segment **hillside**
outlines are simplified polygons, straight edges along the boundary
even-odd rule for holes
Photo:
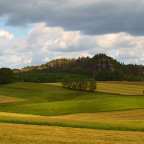
[[[0,101],[0,122],[7,123],[26,124],[55,126],[66,127],[82,128],[95,129],[116,130],[127,131],[144,131],[144,118],[143,114],[144,110],[144,99],[143,95],[142,90],[144,86],[137,85],[114,85],[123,88],[116,92],[112,88],[110,93],[105,93],[100,91],[105,91],[106,83],[105,86],[98,83],[98,90],[95,92],[78,91],[66,89],[60,86],[48,84],[30,83],[26,83],[15,83],[4,85],[0,87],[0,94],[8,99],[14,98],[16,100],[12,102],[6,101]],[[131,95],[131,91],[138,91],[142,92],[135,95],[136,94]],[[123,89],[124,86],[127,89]],[[120,94],[124,92],[124,95]],[[22,101],[18,101],[19,98]]]
[[[21,73],[46,73],[65,73],[78,74],[85,75],[89,77],[93,77],[97,80],[101,80],[103,81],[108,80],[112,81],[113,80],[119,80],[138,81],[144,81],[144,66],[140,65],[129,64],[127,65],[121,63],[111,57],[108,56],[104,54],[98,54],[91,58],[87,57],[83,57],[76,59],[65,59],[65,58],[53,60],[42,65],[36,66],[30,66],[23,68],[18,71]]]
[[[38,144],[45,143],[78,143],[76,144],[85,143],[98,143],[104,144],[113,143],[117,143],[121,144],[126,143],[143,144],[144,139],[143,135],[144,129],[144,102],[143,91],[144,87],[143,83],[139,83],[138,85],[134,85],[137,83],[126,84],[121,82],[121,84],[101,83],[97,82],[98,89],[94,92],[80,91],[67,89],[63,87],[58,83],[52,83],[46,84],[36,83],[18,82],[0,86],[0,93],[1,97],[0,102],[0,142],[3,143],[15,143],[13,144],[28,143]],[[108,91],[106,93],[106,89],[109,85]],[[101,138],[103,141],[101,143]],[[5,101],[2,100],[5,98]]]

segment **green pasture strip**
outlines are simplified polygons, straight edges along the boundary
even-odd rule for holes
[[[98,95],[100,94],[93,96],[93,99],[86,99],[88,96],[87,97],[80,100],[79,99],[75,100],[63,101],[50,102],[46,103],[26,104],[21,105],[3,106],[0,107],[0,111],[6,112],[21,113],[39,115],[44,115],[49,116],[70,114],[79,113],[94,113],[98,112],[115,111],[130,109],[140,109],[144,108],[144,96],[127,96],[111,94],[107,95]]]
[[[55,126],[66,127],[80,128],[97,129],[112,130],[129,131],[144,131],[144,121],[119,121],[107,120],[97,119],[92,121],[84,120],[68,119],[64,118],[62,119],[58,117],[46,117],[40,116],[16,114],[4,113],[0,113],[0,122],[3,123],[9,123],[22,124],[39,125]]]
[[[26,99],[31,103],[39,103],[46,102],[57,101],[61,101],[78,98],[82,96],[82,95],[86,95],[89,93],[77,91],[73,91],[68,89],[66,89],[62,87],[55,86],[42,84],[37,83],[19,82],[20,83],[16,83],[0,86],[0,95],[12,97]],[[22,103],[27,103],[25,102],[24,102]]]

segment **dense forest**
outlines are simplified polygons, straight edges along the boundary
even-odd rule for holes
[[[54,82],[61,81],[63,78],[68,77],[86,77],[93,78],[98,81],[120,81],[124,80],[131,81],[144,81],[144,66],[131,64],[126,65],[123,63],[121,63],[111,57],[106,56],[108,55],[102,54],[98,54],[91,58],[89,57],[83,57],[76,59],[65,59],[65,58],[53,60],[45,64],[37,66],[30,66],[23,68],[19,70],[14,70],[17,81],[22,81],[43,82]]]

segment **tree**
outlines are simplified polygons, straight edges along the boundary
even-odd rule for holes
[[[95,79],[91,79],[81,78],[75,78],[77,79],[73,78],[71,79],[69,78],[65,78],[62,83],[63,86],[67,88],[72,89],[86,91],[94,91],[96,88],[96,83]]]
[[[3,84],[7,84],[12,82],[13,80],[13,71],[11,69],[7,68],[1,68],[0,71],[0,84],[2,85]]]
[[[96,83],[95,79],[91,79],[89,82],[89,91],[94,91],[96,88]]]

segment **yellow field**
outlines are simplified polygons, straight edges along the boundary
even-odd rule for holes
[[[80,120],[91,121],[104,120],[108,120],[125,121],[144,121],[144,109],[136,109],[134,110],[130,110],[116,111],[108,112],[90,113],[85,113],[71,114],[59,116],[51,116],[49,117],[45,116],[41,116],[28,114],[12,113],[4,112],[0,112],[0,119],[20,120],[42,121],[44,122],[48,121],[61,120],[59,119],[68,120]]]
[[[92,113],[86,113],[72,114],[60,116],[54,117],[50,117],[53,118],[66,119],[77,120],[81,120],[90,121],[88,122],[92,121],[101,120],[99,119],[104,120],[108,120],[123,121],[144,121],[144,109],[135,109],[137,110],[132,110],[116,111],[108,112]]]
[[[105,83],[118,84],[122,84],[135,85],[143,85],[144,87],[144,82],[137,82],[123,81],[98,81],[98,83]]]
[[[35,126],[31,125],[15,124],[10,124],[0,123],[0,143],[3,144],[53,144],[61,144],[68,143],[73,144],[71,143],[80,144],[129,144],[143,144],[144,140],[144,133],[142,132],[123,132],[119,131],[103,130],[92,130],[88,129],[72,128],[66,128],[58,127],[50,126],[52,127],[46,126]]]
[[[40,116],[27,114],[11,113],[4,112],[0,112],[0,122],[16,123],[25,124],[44,125],[71,127],[74,127],[94,129],[118,130],[127,131],[131,130],[138,131],[144,131],[144,109],[138,109],[136,110],[132,110],[118,111],[110,112],[90,113],[84,113],[72,114],[60,116],[53,116],[49,117],[45,116]]]
[[[98,83],[97,86],[97,91],[111,93],[116,93],[126,95],[143,95],[144,86],[138,85],[134,85],[120,84],[104,83]]]
[[[19,101],[23,101],[23,99],[10,97],[6,96],[0,96],[0,103],[6,103]]]
[[[139,82],[135,83],[136,82],[102,82],[104,83],[100,82],[97,82],[97,87],[96,91],[102,92],[113,93],[121,94],[126,95],[143,95],[144,86],[143,83]],[[53,85],[62,86],[61,83],[47,83]]]

